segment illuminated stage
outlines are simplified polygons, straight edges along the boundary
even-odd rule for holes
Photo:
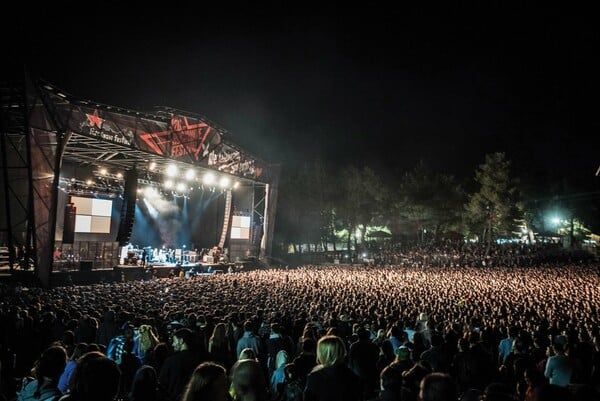
[[[56,287],[74,285],[85,285],[103,283],[112,283],[166,278],[173,277],[183,277],[187,278],[217,274],[233,274],[249,270],[257,266],[251,261],[241,261],[243,262],[210,264],[200,263],[180,265],[173,263],[164,263],[150,264],[145,267],[134,265],[118,265],[111,268],[89,268],[89,264],[78,264],[77,268],[71,266],[53,271],[51,278],[51,286]],[[16,268],[11,273],[7,267],[0,269],[0,279],[16,280],[26,285],[36,281],[34,271]]]
[[[15,76],[8,80],[7,95],[2,100],[10,130],[1,131],[6,159],[0,168],[3,173],[2,190],[6,195],[0,218],[4,228],[0,241],[9,250],[8,261],[10,265],[27,264],[30,270],[10,270],[10,274],[34,274],[40,284],[47,287],[64,275],[74,282],[80,277],[97,276],[102,280],[119,280],[115,275],[136,276],[137,269],[119,265],[122,247],[143,245],[155,249],[185,249],[197,252],[217,246],[233,261],[248,257],[270,257],[279,181],[279,167],[251,154],[234,142],[227,131],[202,115],[166,107],[156,107],[149,111],[132,110],[73,97],[65,91],[35,77],[24,77],[21,71],[13,71]],[[152,269],[158,272],[169,271],[173,266],[163,265]],[[175,256],[169,259],[185,262],[183,257]]]

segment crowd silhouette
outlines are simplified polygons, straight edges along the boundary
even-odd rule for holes
[[[240,400],[288,401],[307,400],[528,400],[598,400],[600,391],[600,264],[592,260],[565,259],[554,263],[502,265],[500,260],[474,267],[465,262],[428,265],[409,263],[382,266],[346,265],[307,265],[296,268],[276,268],[235,273],[51,288],[47,289],[4,284],[0,287],[1,391],[5,400],[147,400],[151,401]]]

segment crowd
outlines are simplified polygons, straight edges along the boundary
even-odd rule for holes
[[[273,401],[322,400],[515,400],[599,400],[600,387],[600,266],[596,263],[573,263],[550,267],[464,267],[424,268],[420,266],[304,266],[292,269],[268,269],[237,273],[44,289],[19,286],[0,286],[1,391],[5,400],[108,400],[153,401],[238,400]]]
[[[485,245],[480,243],[472,243],[459,240],[447,240],[416,244],[412,243],[400,244],[393,243],[374,249],[367,254],[375,265],[391,265],[405,267],[493,267],[497,266],[508,267],[526,267],[555,266],[559,264],[578,262],[587,263],[592,261],[595,257],[593,253],[580,249],[566,252],[562,244],[551,242],[546,243],[542,242],[531,244],[524,242]]]

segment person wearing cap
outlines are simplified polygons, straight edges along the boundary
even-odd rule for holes
[[[139,339],[135,335],[135,328],[130,322],[126,322],[121,327],[121,334],[113,337],[108,344],[106,355],[113,360],[119,365],[121,365],[123,356],[125,354],[132,353],[137,348]]]
[[[388,366],[395,369],[401,373],[408,370],[412,368],[414,364],[414,362],[411,356],[411,350],[407,347],[403,345],[398,348],[395,353],[396,357],[394,361]]]

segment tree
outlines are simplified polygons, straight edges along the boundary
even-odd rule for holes
[[[348,231],[347,244],[347,248],[350,249],[351,241],[354,237],[354,247],[357,248],[357,237],[352,235],[358,230],[361,244],[364,244],[364,237],[366,228],[375,218],[379,212],[384,192],[380,180],[372,169],[365,167],[361,170],[352,166],[345,169],[341,176],[340,194],[341,196],[336,203],[338,206],[335,211],[337,216],[345,223],[344,226]]]
[[[441,233],[449,229],[458,230],[465,201],[464,193],[460,185],[455,182],[454,177],[433,172],[421,161],[414,169],[404,174],[396,189],[392,209],[393,220],[403,220],[412,228],[413,236],[420,242],[424,241],[426,231],[432,234],[431,239],[437,239]],[[396,221],[395,227],[399,227],[401,223]]]
[[[515,219],[521,218],[520,212],[522,208],[516,183],[510,176],[510,161],[506,159],[504,153],[498,152],[486,155],[485,162],[478,167],[475,174],[475,180],[480,186],[479,191],[471,195],[466,207],[470,221],[482,230],[482,237],[488,244],[487,251],[488,253],[492,242],[498,235],[509,235],[513,228]]]

